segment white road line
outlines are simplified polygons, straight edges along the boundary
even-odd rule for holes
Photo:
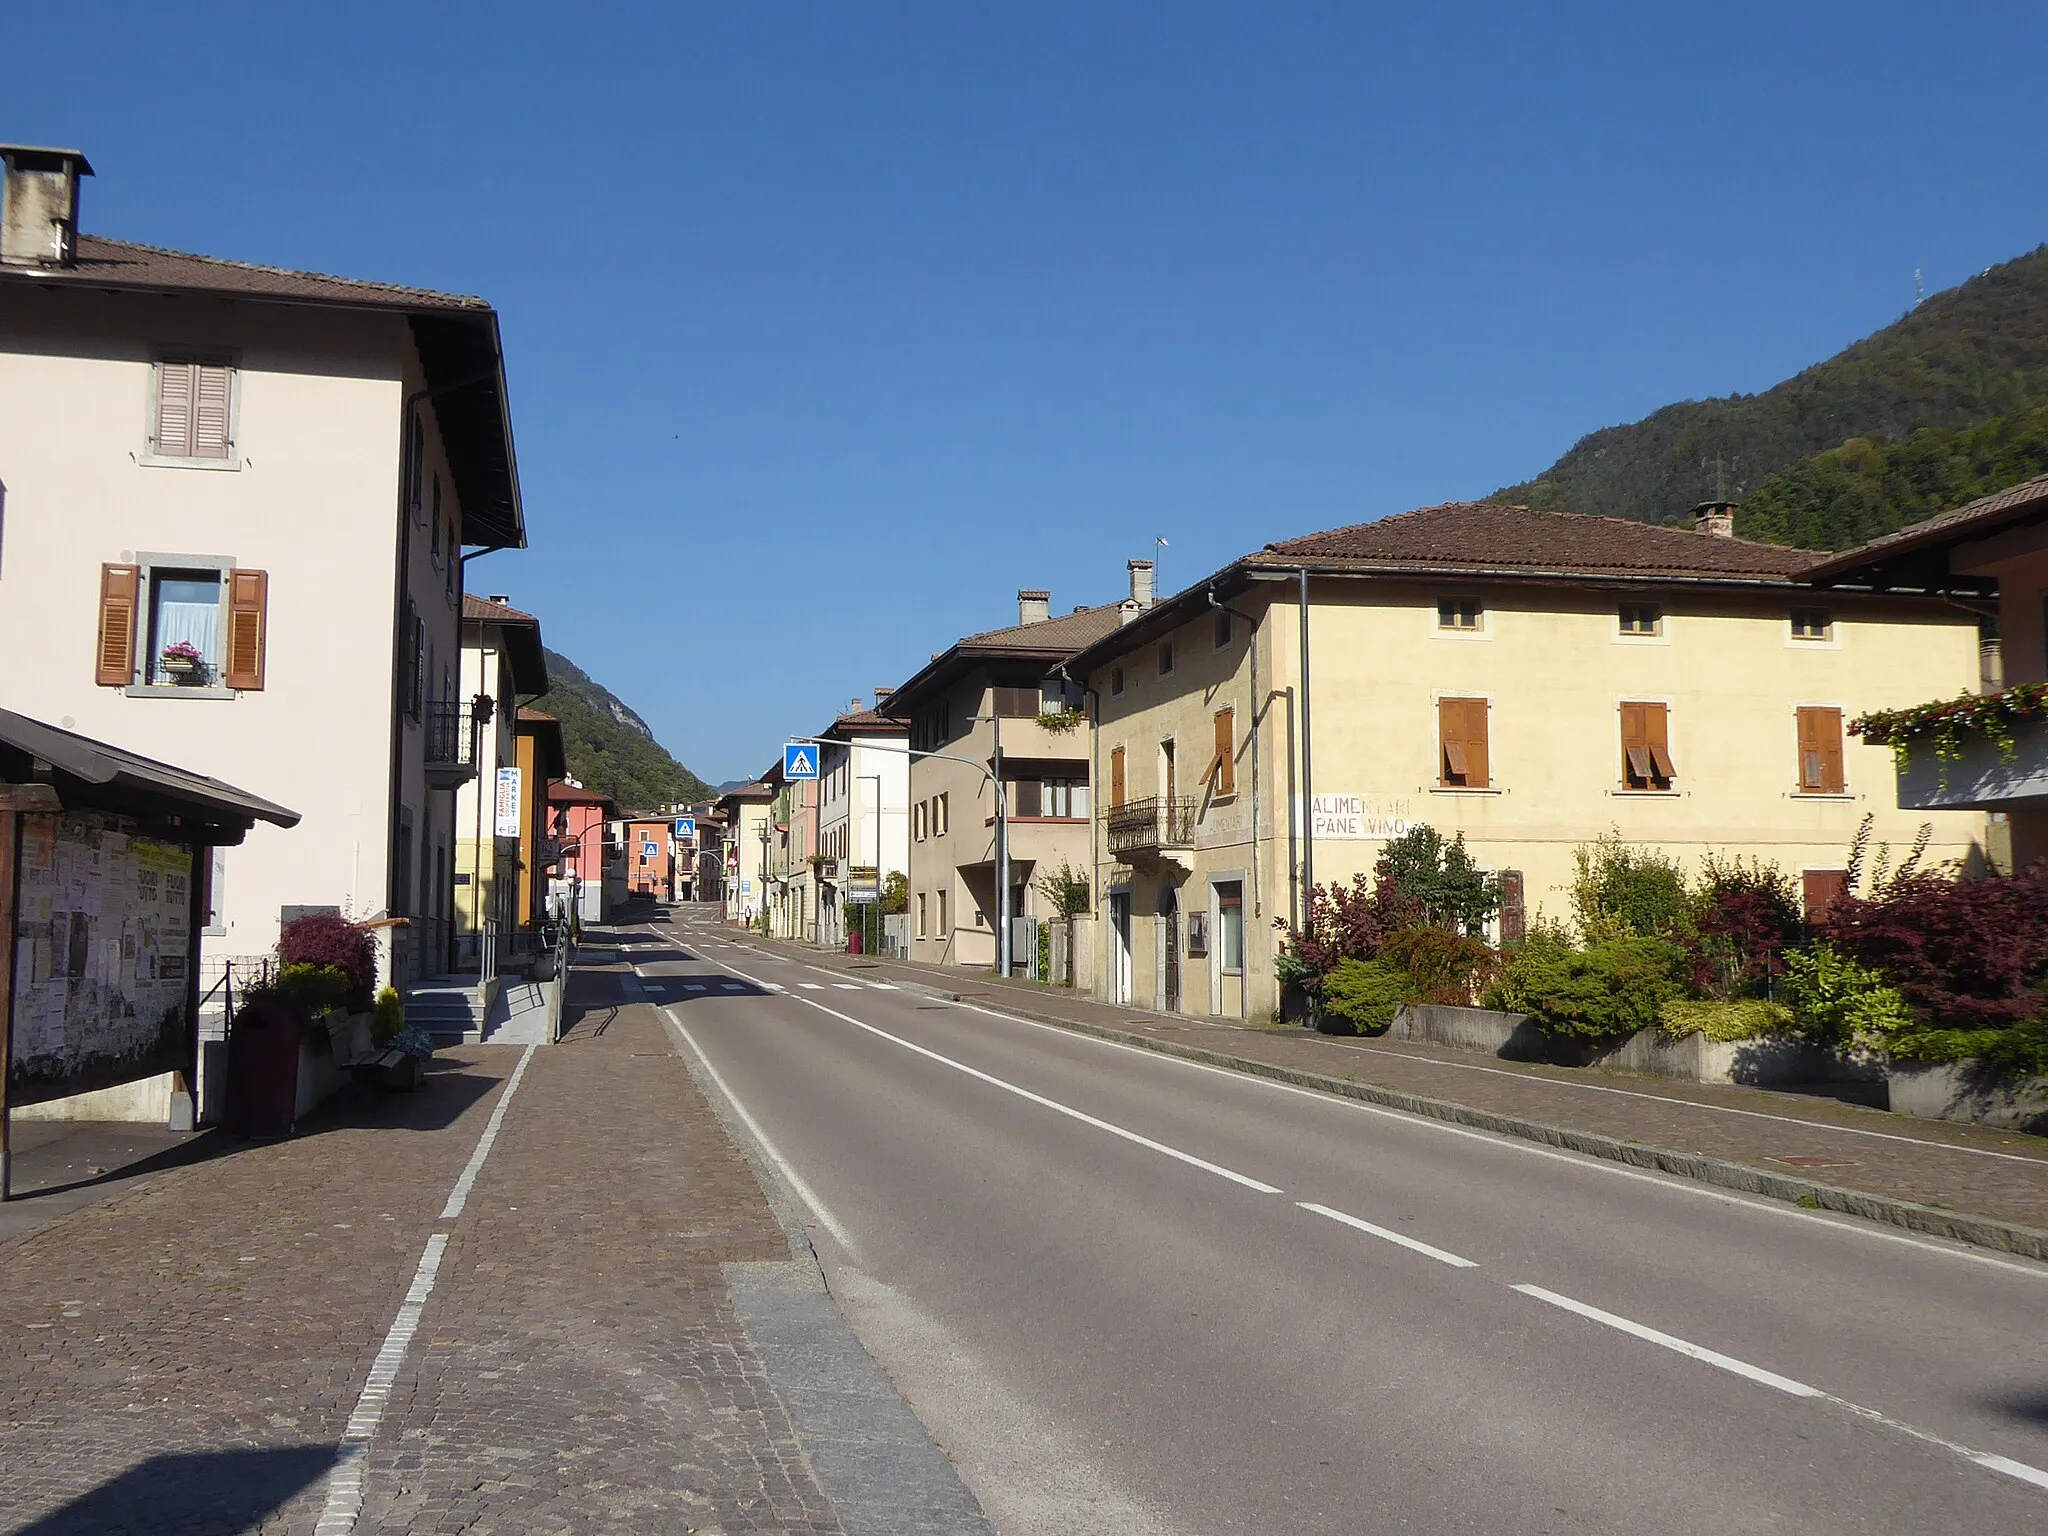
[[[712,1064],[703,1049],[670,1008],[663,1008],[664,1014],[694,1054],[708,1076],[724,1096],[736,1115],[754,1136],[763,1154],[773,1163],[792,1189],[839,1245],[851,1255],[858,1252],[851,1237],[812,1188],[788,1161]]]
[[[474,1182],[493,1146],[513,1096],[520,1084],[537,1048],[537,1044],[529,1044],[522,1055],[499,1100],[471,1157],[452,1190],[438,1219],[451,1220],[461,1214]]]
[[[703,983],[688,983],[684,985],[684,990],[695,993],[703,992],[707,990],[707,985]]]
[[[832,984],[835,990],[850,990],[855,991],[863,989],[859,983],[848,983],[843,982]]]
[[[1563,1162],[1583,1170],[1645,1182],[1668,1191],[1804,1223],[1817,1223],[1834,1231],[1907,1246],[1925,1252],[2048,1281],[2048,1265],[1995,1256],[1980,1249],[1934,1241],[1834,1212],[1808,1210],[1765,1196],[1745,1194],[1667,1174],[1644,1171],[1583,1154],[1572,1153],[1330,1093],[1098,1037],[970,1003],[955,1002],[951,1006],[1102,1047],[1252,1085],[1450,1135],[1478,1141],[1501,1150]]]
[[[1314,1202],[1296,1202],[1299,1207],[1456,1268],[1478,1268],[1477,1263],[1392,1230],[1384,1228],[1332,1208]]]
[[[801,982],[796,985],[805,990],[824,990],[823,984],[812,982]]]
[[[877,990],[899,990],[895,984],[883,983],[875,983],[871,982],[866,984],[870,989]]]
[[[1946,1450],[1980,1466],[2048,1490],[2048,1472],[1997,1454],[1979,1451],[1795,1379],[1789,1378],[1535,1285],[1521,1284],[1510,1289],[1561,1309],[1790,1396],[1826,1402],[1861,1419]]]
[[[813,999],[801,997],[793,999],[912,1052],[1002,1090],[1113,1135],[1261,1193],[1276,1194],[1283,1192],[1274,1186],[1180,1150],[984,1072],[829,1007]]]

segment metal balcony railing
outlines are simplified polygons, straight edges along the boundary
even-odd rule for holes
[[[425,762],[434,767],[473,766],[473,748],[472,711],[468,705],[452,702],[428,702],[424,708]]]
[[[1191,797],[1147,797],[1106,809],[1103,814],[1108,850],[1113,855],[1126,855],[1192,847],[1196,803]]]

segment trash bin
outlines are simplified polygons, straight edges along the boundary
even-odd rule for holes
[[[848,934],[846,953],[858,956],[863,954],[863,934],[857,929]]]
[[[225,1120],[228,1131],[242,1137],[288,1136],[294,1131],[297,1102],[301,1030],[290,1008],[265,999],[238,1010],[229,1034]]]

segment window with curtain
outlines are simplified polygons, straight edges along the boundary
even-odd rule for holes
[[[196,672],[201,683],[213,683],[219,679],[222,664],[221,581],[218,571],[151,571],[150,576],[150,648],[149,682],[167,686],[192,677]],[[190,668],[178,665],[179,661],[191,662]]]
[[[1244,967],[1243,924],[1243,883],[1239,881],[1218,882],[1215,887],[1217,902],[1217,947],[1220,967],[1223,971],[1241,973]]]

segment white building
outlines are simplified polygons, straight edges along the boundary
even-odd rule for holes
[[[462,550],[524,547],[523,521],[495,311],[484,300],[189,255],[77,233],[78,178],[92,171],[80,153],[0,146],[6,181],[0,276],[0,646],[13,658],[3,696],[11,709],[232,782],[305,812],[295,832],[262,825],[213,866],[207,960],[269,952],[288,907],[337,907],[351,916],[406,915],[385,952],[401,977],[444,968],[451,942],[456,788],[474,774],[458,688]]]
[[[907,723],[856,706],[819,736],[819,877],[818,942],[825,947],[842,948],[847,938],[846,908],[853,903],[871,901],[891,873],[907,874],[909,859],[909,764]],[[877,689],[876,709],[886,701],[890,690]]]
[[[766,784],[756,782],[725,793],[714,804],[724,823],[724,871],[726,920],[751,925],[758,921],[768,902],[770,844],[773,837],[772,814],[776,791]]]

